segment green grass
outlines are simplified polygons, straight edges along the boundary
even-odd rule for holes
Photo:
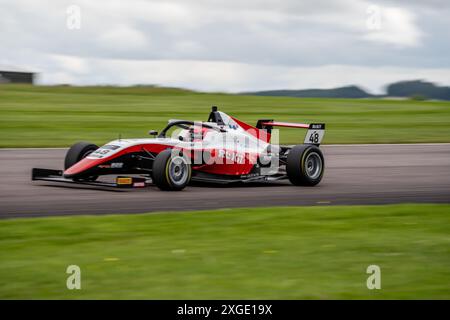
[[[0,147],[50,147],[67,146],[79,140],[86,140],[101,144],[117,138],[119,133],[124,137],[145,137],[149,129],[161,130],[169,118],[184,118],[194,120],[206,120],[211,105],[218,105],[220,109],[251,124],[262,118],[296,122],[324,122],[328,125],[324,143],[385,143],[450,142],[450,102],[422,101],[403,101],[372,99],[368,100],[348,99],[314,99],[244,96],[224,94],[208,94],[176,89],[144,87],[119,88],[111,87],[53,87],[17,85],[0,85]],[[297,143],[303,141],[304,132],[297,129],[282,129],[282,143]]]
[[[255,299],[358,299],[386,298],[411,299],[450,299],[450,205],[392,205],[388,206],[299,207],[223,210],[187,213],[46,218],[6,220],[0,221],[0,298],[86,298],[191,299],[214,298]],[[82,290],[66,290],[66,267],[72,264],[79,265],[82,273]],[[366,286],[366,267],[373,264],[381,267],[382,290],[368,290]]]

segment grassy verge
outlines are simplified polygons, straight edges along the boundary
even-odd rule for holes
[[[394,205],[390,206],[298,207],[256,209],[240,209],[171,214],[128,215],[0,220],[0,298],[136,298],[155,299],[184,298],[289,299],[394,298],[405,299],[450,298],[450,236],[450,205]],[[66,290],[66,267],[72,264],[79,265],[82,271],[82,290]],[[368,290],[366,286],[366,267],[373,264],[380,265],[382,274],[382,290]]]
[[[15,85],[0,85],[0,147],[46,147],[67,146],[79,140],[86,140],[101,144],[114,139],[121,133],[123,137],[145,137],[149,129],[161,129],[170,118],[184,118],[194,120],[206,120],[211,105],[216,104],[224,111],[252,124],[261,118],[298,122],[327,122],[327,132],[324,143],[379,143],[450,142],[450,102],[340,99],[310,99],[244,96],[223,94],[206,94],[174,89],[139,87],[129,88],[99,87],[38,87]],[[283,129],[281,133],[282,143],[298,143],[303,141],[304,132],[297,129]]]

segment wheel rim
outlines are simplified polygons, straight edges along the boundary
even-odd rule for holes
[[[307,176],[311,179],[316,179],[321,176],[322,170],[322,160],[318,153],[314,152],[312,152],[306,157],[305,162],[305,172]]]
[[[169,175],[171,180],[173,184],[178,185],[183,185],[187,181],[189,174],[188,165],[183,157],[176,157],[175,158],[171,158],[169,166]]]

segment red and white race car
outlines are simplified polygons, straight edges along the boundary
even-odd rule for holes
[[[57,170],[34,168],[32,172],[32,180],[39,180],[119,187],[144,187],[152,183],[162,190],[181,190],[192,181],[220,183],[247,182],[264,182],[288,179],[295,185],[313,186],[321,181],[324,170],[324,158],[319,147],[324,135],[325,124],[305,124],[278,122],[271,120],[258,120],[256,126],[252,126],[213,108],[207,121],[170,120],[167,126],[159,133],[153,130],[148,132],[155,138],[131,139],[119,139],[110,142],[100,148],[92,143],[80,142],[70,147],[65,158],[64,170]],[[274,127],[304,128],[308,130],[303,144],[292,146],[282,146],[277,143],[278,131]],[[117,175],[114,182],[98,182],[98,176]]]

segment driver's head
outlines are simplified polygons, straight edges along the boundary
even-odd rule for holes
[[[193,140],[194,141],[202,140],[209,131],[211,131],[212,130],[203,126],[194,126],[191,131]]]

